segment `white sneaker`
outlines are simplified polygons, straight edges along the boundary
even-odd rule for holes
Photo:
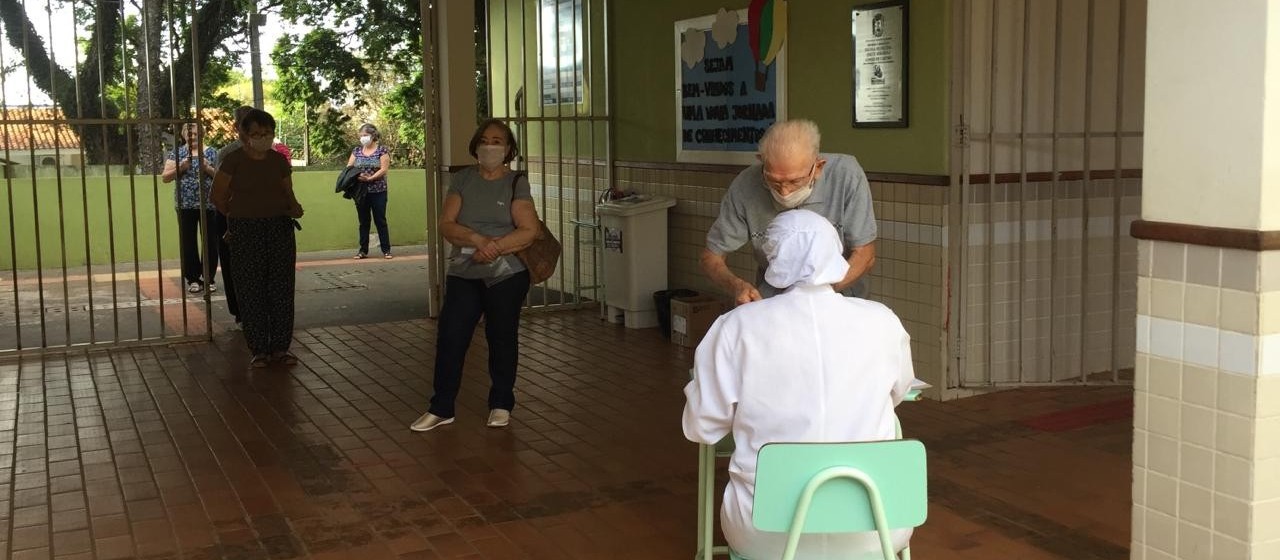
[[[216,284],[212,282],[208,284],[208,291],[211,293],[215,293],[219,290],[218,289]]]
[[[510,421],[510,411],[503,409],[492,409],[490,412],[487,423],[487,427],[495,428],[506,427]]]
[[[189,293],[195,294],[198,293],[202,290],[202,285],[198,282],[190,282],[187,287],[188,294]]]
[[[443,418],[430,413],[426,413],[417,419],[410,427],[411,431],[422,432],[428,431],[440,426],[453,423],[455,418]]]

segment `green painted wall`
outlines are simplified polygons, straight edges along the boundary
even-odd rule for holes
[[[950,0],[910,1],[909,127],[904,129],[852,129],[852,62],[851,11],[854,5],[870,3],[865,0],[789,0],[788,71],[788,116],[814,119],[823,131],[823,150],[855,154],[869,171],[948,175],[949,150]],[[738,9],[748,6],[745,0],[687,0],[679,2],[614,2],[612,41],[617,159],[625,161],[675,161],[675,119],[674,22],[716,13],[719,8]]]
[[[67,266],[82,266],[88,260],[96,264],[109,263],[113,248],[117,263],[132,263],[135,252],[143,263],[155,263],[157,252],[157,215],[161,239],[160,252],[163,259],[178,259],[178,246],[172,187],[150,176],[137,176],[132,187],[127,177],[112,177],[109,190],[104,177],[87,177],[82,190],[79,176],[63,179],[62,198],[64,225],[60,227],[57,180],[50,178],[37,179],[33,190],[31,179],[16,179],[9,183],[0,182],[0,270],[11,270],[14,265],[14,248],[9,235],[11,223],[16,240],[17,269],[35,269],[37,264],[36,221],[38,199],[40,263],[46,269],[62,266],[62,240],[65,236]],[[333,192],[336,171],[295,172],[295,190],[306,213],[297,239],[299,251],[356,248],[357,220],[352,202]],[[425,176],[423,170],[401,169],[390,171],[389,227],[394,245],[420,244],[425,242]],[[88,224],[89,247],[86,252],[85,200],[89,209]]]

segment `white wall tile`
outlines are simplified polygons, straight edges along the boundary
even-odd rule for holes
[[[1136,345],[1137,352],[1144,353],[1150,353],[1150,333],[1151,317],[1144,315],[1138,315],[1136,322]]]
[[[1244,500],[1251,500],[1252,478],[1252,466],[1249,460],[1225,454],[1218,453],[1215,460],[1215,478],[1214,489],[1217,493]]]
[[[1159,549],[1172,554],[1176,552],[1177,528],[1177,520],[1172,517],[1148,508],[1145,522],[1146,528],[1146,542]],[[1148,554],[1149,559],[1155,557]]]
[[[1213,448],[1216,429],[1216,410],[1190,404],[1181,404],[1181,439],[1185,442],[1208,448]],[[1184,465],[1189,456],[1184,448],[1183,456]]]
[[[1259,367],[1258,374],[1263,376],[1276,375],[1280,375],[1280,334],[1270,334],[1259,337]]]
[[[1183,357],[1183,322],[1156,317],[1151,317],[1150,353],[1165,358],[1182,361]]]
[[[1214,478],[1215,454],[1211,449],[1183,443],[1181,447],[1180,468],[1180,478],[1184,482],[1207,488],[1213,488]]]
[[[1154,433],[1148,436],[1147,466],[1151,471],[1156,472],[1172,477],[1179,477],[1180,446],[1177,440],[1161,436]]]
[[[1160,512],[1174,517],[1178,516],[1179,483],[1176,479],[1156,473],[1148,473],[1146,486],[1147,486],[1145,506]]]
[[[1214,530],[1226,536],[1243,541],[1249,538],[1251,523],[1248,503],[1218,493],[1215,497],[1214,512]],[[1219,556],[1215,542],[1215,556],[1221,558],[1245,558],[1241,556]]]
[[[1184,521],[1179,523],[1177,553],[1180,560],[1209,560],[1213,557],[1211,553],[1212,541],[1212,533],[1207,527],[1211,524],[1195,524]],[[1206,515],[1212,511],[1206,510]]]
[[[1246,459],[1252,458],[1254,449],[1254,425],[1251,419],[1232,414],[1219,412],[1216,423],[1215,446],[1217,450],[1223,453]],[[1218,463],[1217,468],[1221,469],[1222,465]]]
[[[1183,400],[1188,403],[1196,404],[1211,408],[1216,408],[1217,402],[1217,392],[1218,374],[1217,367],[1209,368],[1198,367],[1193,365],[1183,365]]]
[[[1187,324],[1183,327],[1184,337],[1183,360],[1198,365],[1209,367],[1215,367],[1218,363],[1219,344],[1218,335],[1218,329],[1192,324]]]
[[[1257,337],[1253,335],[1242,334],[1229,331],[1220,331],[1219,366],[1223,370],[1235,373],[1250,375],[1256,375],[1257,369],[1257,353],[1256,349]]]

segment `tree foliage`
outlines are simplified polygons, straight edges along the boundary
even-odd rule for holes
[[[11,47],[18,51],[32,84],[55,101],[69,118],[112,120],[143,117],[144,121],[190,117],[196,93],[209,106],[231,106],[235,101],[213,95],[234,53],[226,43],[246,26],[245,12],[236,0],[198,0],[196,4],[167,0],[136,0],[132,2],[76,2],[72,4],[82,57],[70,66],[52,60],[51,52],[26,10],[44,9],[36,3],[27,8],[23,0],[0,0],[0,24]],[[134,132],[119,124],[93,124],[75,126],[90,163],[139,163],[137,154],[132,162],[128,156],[136,149],[136,154],[159,153],[159,132],[146,123]],[[200,91],[196,92],[196,69],[200,69]],[[140,19],[127,13],[127,8],[144,16]],[[68,40],[63,34],[53,40]]]
[[[286,0],[282,7],[282,17],[314,28],[302,37],[284,36],[271,53],[279,78],[276,94],[289,118],[301,117],[309,130],[310,161],[321,163],[344,162],[355,139],[355,128],[363,121],[373,122],[382,133],[384,142],[399,164],[415,165],[423,163],[421,31],[418,3],[393,0],[375,0],[334,4],[317,0]]]

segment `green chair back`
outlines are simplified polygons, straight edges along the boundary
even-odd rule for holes
[[[846,443],[771,443],[762,447],[758,456],[756,484],[753,511],[753,524],[758,530],[784,532],[790,530],[805,488],[815,476],[833,467],[845,467],[862,473],[876,486],[882,502],[886,530],[916,527],[923,524],[927,516],[927,477],[925,448],[919,440],[891,440],[887,441]],[[814,492],[801,533],[877,531],[873,504],[863,483],[846,477],[838,476],[822,484]]]

